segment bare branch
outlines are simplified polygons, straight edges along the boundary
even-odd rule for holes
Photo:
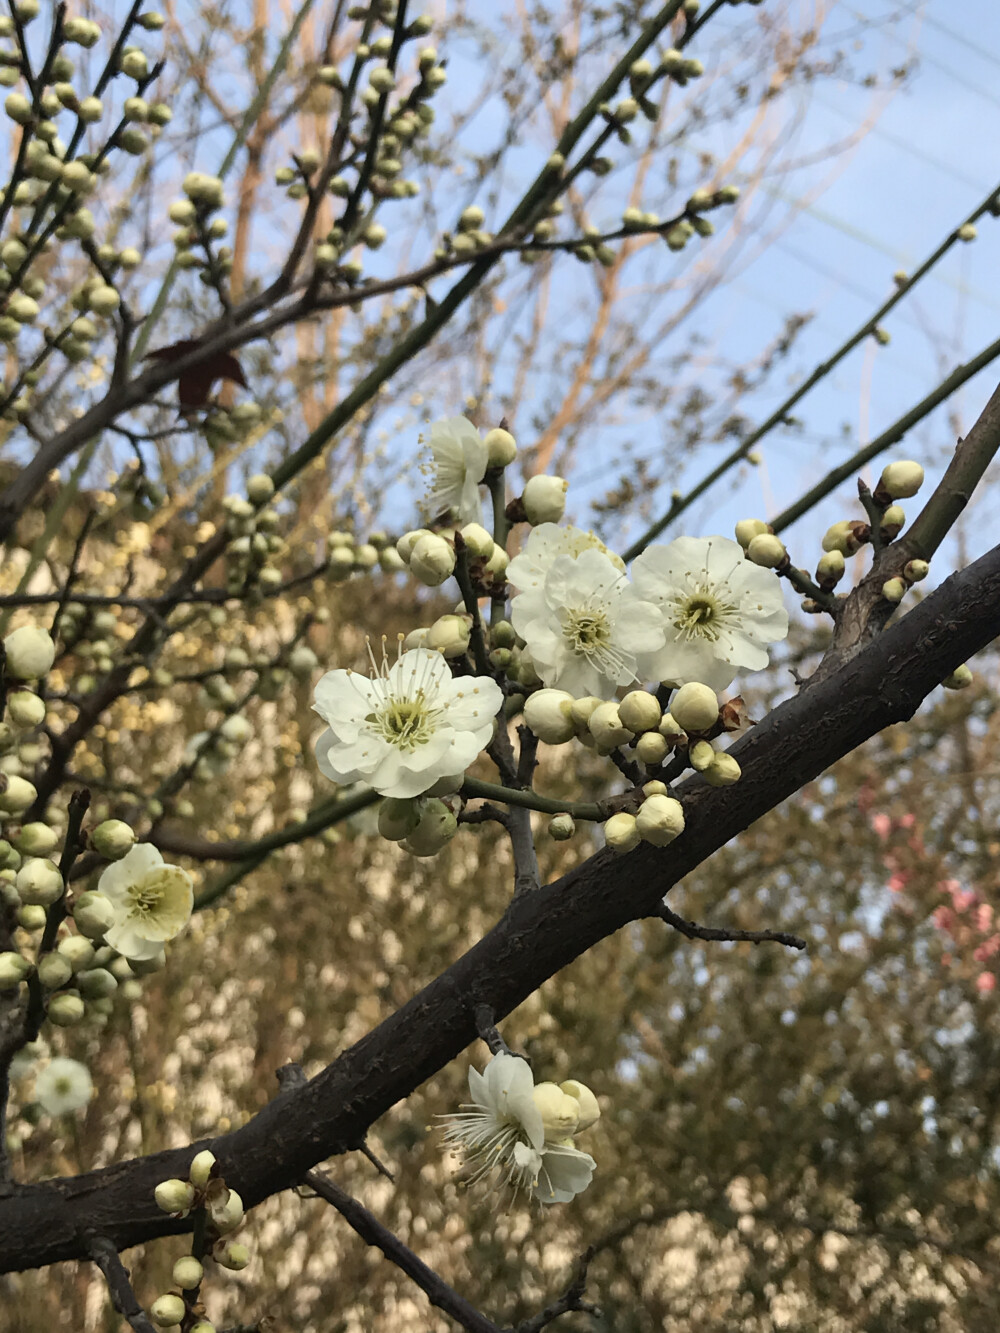
[[[536,1315],[517,1325],[513,1333],[537,1333],[565,1313],[580,1311],[588,1313],[596,1317],[600,1314],[599,1308],[583,1299],[585,1290],[589,1266],[594,1256],[595,1250],[589,1247],[580,1260],[570,1284],[562,1295]]]
[[[156,1328],[139,1304],[131,1285],[129,1272],[122,1263],[117,1247],[106,1237],[90,1232],[86,1238],[86,1249],[89,1256],[100,1268],[106,1280],[113,1306],[136,1333],[157,1333]]]
[[[776,942],[791,948],[802,950],[807,948],[806,940],[791,933],[769,930],[751,931],[733,928],[717,928],[702,926],[686,920],[673,912],[663,903],[655,914],[687,938],[708,941],[761,943],[768,942]]]

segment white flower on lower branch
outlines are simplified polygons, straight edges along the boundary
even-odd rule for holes
[[[337,783],[362,781],[384,796],[403,798],[424,795],[440,781],[463,774],[493,737],[493,721],[504,700],[499,686],[489,677],[454,677],[440,653],[420,648],[400,653],[391,666],[383,650],[383,663],[369,677],[344,669],[327,672],[316,685],[314,708],[329,726],[315,742],[319,770]]]
[[[472,1183],[490,1176],[518,1192],[523,1188],[541,1203],[567,1202],[589,1186],[596,1164],[593,1158],[573,1146],[573,1136],[595,1123],[600,1113],[593,1092],[576,1081],[535,1085],[529,1064],[519,1057],[501,1052],[490,1061],[482,1075],[474,1067],[469,1070],[470,1103],[464,1104],[459,1112],[440,1117],[445,1123],[445,1140],[460,1147],[473,1170]]]

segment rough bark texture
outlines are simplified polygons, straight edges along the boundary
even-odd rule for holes
[[[715,790],[695,776],[683,785],[688,828],[678,842],[665,850],[644,846],[621,858],[602,851],[558,881],[514,899],[502,920],[468,953],[305,1086],[283,1093],[244,1127],[228,1135],[76,1177],[22,1186],[0,1200],[0,1271],[19,1270],[87,1255],[85,1231],[97,1231],[121,1248],[190,1227],[188,1221],[168,1219],[153,1203],[154,1184],[169,1176],[184,1176],[195,1150],[210,1145],[248,1206],[296,1183],[319,1161],[358,1146],[374,1120],[459,1054],[476,1036],[474,1007],[485,1002],[499,1020],[572,959],[631,920],[654,914],[665,892],[712,853],[837,760],[888,725],[908,719],[931,690],[956,667],[1000,634],[1000,550],[1000,546],[955,575],[840,669],[810,685],[776,709],[734,747],[744,773],[736,787]]]

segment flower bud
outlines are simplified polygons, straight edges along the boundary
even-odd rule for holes
[[[85,936],[91,939],[100,939],[115,921],[115,911],[111,901],[102,893],[95,890],[85,892],[78,897],[72,906],[72,915],[78,930]]]
[[[30,690],[22,689],[11,693],[7,700],[7,711],[11,721],[17,727],[27,729],[40,725],[44,721],[46,709],[43,700]]]
[[[97,96],[90,96],[83,99],[80,103],[77,113],[81,121],[86,124],[95,123],[101,119],[104,109],[102,101]]]
[[[425,643],[426,647],[435,651],[439,651],[449,660],[461,657],[468,651],[471,639],[472,620],[469,615],[452,614],[441,617],[430,626]]]
[[[558,523],[563,516],[568,482],[559,477],[540,474],[530,478],[526,484],[521,498],[527,522],[533,526],[549,522]]]
[[[620,812],[611,816],[604,824],[605,839],[607,846],[617,853],[625,853],[635,848],[640,843],[640,835],[635,817],[625,812]]]
[[[8,677],[19,680],[33,680],[44,676],[52,666],[55,656],[55,645],[48,632],[33,626],[22,626],[5,637],[4,646],[6,657],[5,671]]]
[[[184,1255],[175,1262],[172,1271],[172,1279],[175,1285],[184,1290],[192,1290],[198,1287],[204,1275],[204,1268],[200,1261],[192,1255]]]
[[[741,775],[741,770],[737,761],[728,752],[720,751],[715,753],[711,763],[704,771],[703,775],[710,785],[718,787],[731,785],[737,782]]]
[[[288,666],[293,676],[299,679],[308,679],[316,669],[318,665],[318,659],[316,653],[305,644],[298,644],[292,650],[288,659]]]
[[[958,667],[941,682],[946,689],[957,690],[966,688],[973,683],[973,674],[968,666],[963,664]]]
[[[136,835],[130,826],[121,820],[111,819],[98,824],[90,833],[90,841],[92,846],[101,856],[110,861],[121,860],[136,843]]]
[[[234,714],[224,720],[220,727],[220,735],[225,739],[239,745],[244,744],[249,738],[253,730],[248,720],[242,714]]]
[[[220,1266],[233,1271],[238,1271],[246,1267],[250,1259],[249,1251],[246,1246],[237,1241],[218,1242],[213,1248],[212,1254],[214,1259]]]
[[[89,966],[95,956],[95,950],[93,944],[82,935],[76,934],[67,936],[61,940],[57,946],[57,952],[68,961],[74,972]]]
[[[15,990],[28,976],[32,970],[31,964],[16,951],[0,952],[0,992]]]
[[[576,827],[575,821],[571,815],[565,812],[555,815],[550,819],[547,830],[550,837],[557,841],[569,840],[575,835]]]
[[[485,566],[485,571],[495,579],[499,579],[505,573],[511,558],[502,546],[497,544]]]
[[[241,1225],[244,1215],[244,1210],[241,1197],[235,1190],[225,1189],[225,1193],[206,1201],[211,1222],[220,1234],[225,1234],[235,1230]]]
[[[572,707],[572,717],[578,731],[589,729],[589,721],[597,707],[604,701],[595,696],[583,696],[574,700]]]
[[[846,566],[844,555],[838,548],[827,553],[819,559],[816,570],[816,580],[823,589],[830,589],[835,586],[845,572]]]
[[[977,235],[977,229],[973,223],[964,223],[957,229],[956,236],[964,242],[970,242],[976,239]]]
[[[106,999],[113,995],[118,989],[118,981],[112,972],[103,968],[95,968],[78,972],[77,985],[83,997],[88,1000]]]
[[[37,797],[37,792],[33,784],[15,773],[0,774],[0,812],[7,814],[19,814],[30,807]]]
[[[898,504],[891,504],[882,514],[879,524],[879,532],[883,539],[887,541],[893,540],[905,524],[905,514],[903,508]]]
[[[587,1086],[573,1079],[562,1082],[559,1086],[562,1091],[576,1100],[578,1104],[578,1115],[577,1132],[581,1132],[593,1126],[600,1117],[600,1109],[595,1095]]]
[[[247,498],[254,506],[259,506],[268,502],[274,494],[275,488],[272,479],[266,474],[261,473],[253,476],[247,481]]]
[[[489,430],[484,438],[488,456],[488,466],[499,467],[509,466],[515,460],[517,453],[517,448],[515,439],[511,433],[505,429],[499,427]]]
[[[435,855],[456,835],[458,826],[456,816],[444,802],[436,798],[427,799],[421,812],[419,823],[401,844],[405,850],[418,857],[427,857]]]
[[[903,576],[907,583],[912,584],[921,581],[926,578],[929,572],[929,562],[919,559],[913,559],[904,566],[903,572]]]
[[[74,1026],[80,1023],[85,1015],[85,1007],[82,999],[75,991],[59,991],[48,1002],[47,1015],[49,1021],[58,1026],[65,1027]]]
[[[656,846],[666,846],[683,832],[685,824],[682,804],[673,797],[662,795],[653,795],[647,797],[640,807],[636,819],[636,827],[640,838]]]
[[[162,1327],[171,1327],[180,1325],[186,1315],[186,1308],[184,1300],[176,1294],[168,1293],[157,1298],[150,1307],[150,1316],[154,1323]]]
[[[489,559],[493,554],[495,544],[493,538],[480,524],[470,523],[461,528],[461,536],[465,546],[469,553],[473,558]]]
[[[31,905],[48,906],[58,901],[62,896],[65,888],[63,878],[54,862],[44,857],[36,857],[25,862],[17,873],[16,886],[22,902]]]
[[[618,705],[618,710],[621,723],[637,736],[647,732],[654,732],[661,722],[662,710],[654,695],[644,690],[634,690],[625,695]]]
[[[419,627],[406,634],[403,640],[403,647],[404,651],[409,651],[416,648],[425,647],[427,638],[430,630],[426,627]]]
[[[89,308],[96,313],[102,315],[109,315],[119,308],[120,298],[118,292],[112,287],[108,285],[101,285],[90,290],[87,297]]]
[[[664,713],[657,731],[672,745],[686,742],[687,734],[674,717],[671,711]]]
[[[785,561],[787,553],[783,544],[777,536],[765,533],[755,536],[750,542],[746,550],[747,556],[753,563],[766,568],[777,568]]]
[[[21,905],[16,912],[18,923],[21,927],[30,932],[42,930],[47,922],[47,913],[44,907],[36,905]],[[13,890],[15,897],[17,890]]]
[[[124,52],[120,60],[119,65],[120,70],[129,77],[138,80],[145,78],[149,72],[147,58],[142,51],[135,49]]]
[[[524,704],[524,718],[527,725],[538,738],[548,744],[557,745],[569,741],[577,733],[573,715],[573,696],[558,689],[544,688],[529,696]]]
[[[589,730],[599,748],[609,751],[628,742],[632,737],[631,731],[622,724],[617,703],[613,701],[604,701],[592,710],[588,725]]]
[[[641,762],[648,767],[654,767],[662,763],[670,751],[669,741],[657,731],[653,731],[640,734],[635,744],[635,751]]]
[[[881,494],[894,500],[913,497],[919,490],[924,481],[924,470],[919,463],[909,460],[903,460],[890,463],[883,469],[876,491],[876,498]]]
[[[193,202],[206,205],[211,208],[220,207],[224,201],[224,188],[221,179],[215,176],[197,172],[191,172],[186,175],[182,182],[182,190]]]
[[[436,534],[429,534],[419,538],[412,548],[409,558],[410,572],[421,582],[430,587],[440,586],[453,572],[455,567],[455,552],[451,543]]]
[[[190,1327],[189,1333],[217,1333],[216,1326],[207,1320],[197,1320],[199,1321]]]
[[[715,724],[719,716],[719,703],[714,690],[707,686],[696,682],[690,682],[680,687],[671,700],[670,713],[677,725],[686,733],[707,731]]]
[[[198,1152],[192,1160],[189,1172],[189,1177],[193,1186],[204,1187],[210,1178],[212,1169],[216,1162],[216,1157],[211,1151],[206,1149]]]
[[[825,552],[839,551],[842,555],[847,556],[855,553],[859,548],[861,544],[857,539],[853,525],[849,521],[843,520],[831,526],[827,531],[822,541],[822,547]]]
[[[47,990],[55,990],[67,983],[73,974],[72,964],[61,954],[57,952],[42,955],[37,965],[37,973],[42,986]]]
[[[59,836],[48,824],[36,821],[22,826],[14,841],[18,852],[24,856],[46,857],[58,846]]]
[[[176,1178],[172,1178],[161,1182],[155,1187],[154,1196],[157,1205],[162,1211],[172,1214],[182,1214],[191,1208],[195,1200],[195,1187],[189,1182]]]
[[[754,538],[768,533],[769,529],[766,523],[758,519],[747,519],[738,521],[735,527],[735,536],[738,543],[746,550]]]
[[[386,798],[381,801],[378,811],[378,830],[381,836],[391,841],[401,841],[416,829],[420,821],[420,806],[418,800],[411,798]]]
[[[714,760],[716,752],[709,741],[701,740],[690,746],[688,754],[688,759],[691,767],[700,772],[706,770]]]
[[[905,594],[906,590],[906,584],[901,578],[891,578],[882,585],[882,595],[885,600],[891,603],[899,603]]]
[[[532,1099],[541,1116],[547,1142],[557,1142],[572,1136],[578,1127],[579,1113],[579,1103],[556,1084],[552,1082],[541,1082],[532,1089]]]
[[[14,92],[8,95],[5,101],[5,111],[9,118],[18,124],[25,125],[30,122],[32,114],[31,102],[22,94]]]

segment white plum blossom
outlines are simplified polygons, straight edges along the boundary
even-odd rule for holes
[[[490,677],[454,677],[441,654],[421,647],[398,653],[395,663],[388,662],[384,642],[381,668],[372,655],[372,677],[341,669],[327,672],[316,685],[314,708],[329,726],[315,741],[319,770],[338,784],[361,781],[384,796],[404,798],[424,795],[440,781],[463,773],[492,739],[494,719],[504,700],[501,689]]]
[[[478,430],[463,416],[444,418],[432,424],[427,437],[420,437],[428,446],[430,458],[422,467],[429,477],[428,491],[421,503],[421,508],[430,521],[443,516],[463,524],[482,523],[482,510],[479,489],[488,465],[488,449]]]
[[[559,555],[551,562],[541,584],[513,598],[511,620],[516,632],[524,639],[540,680],[547,686],[567,691],[577,698],[592,695],[608,700],[619,686],[633,683],[637,678],[637,659],[662,647],[664,636],[659,608],[636,598],[625,601],[626,578],[607,555],[596,549],[583,549],[578,556]]]
[[[662,646],[641,656],[637,668],[642,679],[671,682],[676,685],[697,681],[716,691],[726,688],[740,670],[762,670],[769,662],[765,645],[786,637],[789,620],[783,602],[779,576],[745,559],[741,545],[721,536],[707,538],[680,537],[667,545],[651,545],[632,563],[632,585],[625,597],[637,607],[656,603],[666,640]]]
[[[49,1116],[59,1116],[86,1106],[92,1094],[92,1081],[89,1071],[85,1065],[73,1059],[59,1057],[52,1060],[35,1078],[35,1100]]]
[[[103,932],[106,943],[126,958],[145,962],[162,957],[164,942],[174,938],[184,927],[192,915],[193,891],[191,876],[182,868],[164,863],[161,852],[149,843],[138,843],[120,860],[106,867],[99,880],[98,890],[109,901],[114,912],[114,923]]]
[[[469,1075],[470,1103],[464,1104],[459,1112],[444,1116],[446,1140],[461,1147],[474,1172],[471,1183],[492,1175],[503,1185],[511,1185],[517,1193],[522,1187],[542,1203],[568,1202],[590,1184],[596,1164],[593,1158],[572,1145],[572,1135],[593,1123],[597,1115],[595,1098],[582,1084],[566,1083],[562,1089],[578,1089],[580,1096],[554,1089],[559,1105],[552,1115],[554,1085],[540,1084],[536,1089],[529,1064],[519,1057],[502,1052],[493,1057],[483,1074],[470,1066]]]
[[[556,558],[564,554],[576,558],[585,550],[595,549],[604,554],[624,574],[626,566],[619,556],[613,553],[591,532],[569,525],[561,527],[553,523],[544,523],[532,529],[520,553],[511,560],[507,568],[507,579],[515,588],[527,591],[540,587],[549,569]]]

